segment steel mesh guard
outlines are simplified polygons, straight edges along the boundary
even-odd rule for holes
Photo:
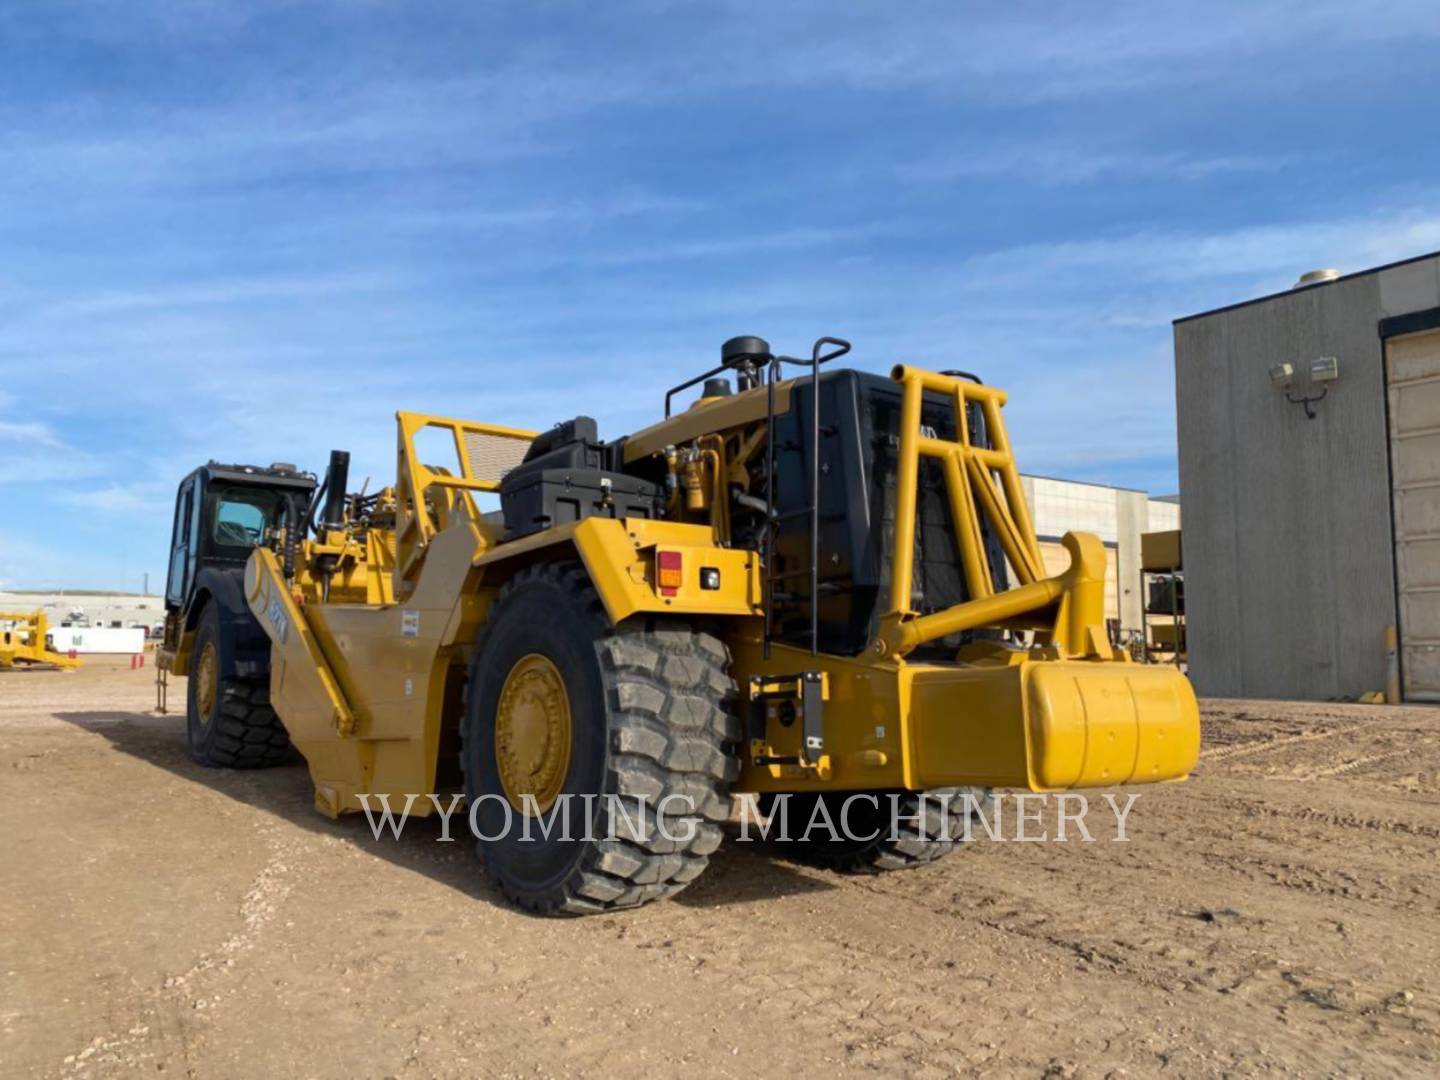
[[[462,433],[470,474],[476,480],[498,484],[508,472],[520,464],[530,445],[529,438],[499,435],[469,430]]]

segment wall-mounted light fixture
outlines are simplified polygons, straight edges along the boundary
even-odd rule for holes
[[[1309,420],[1316,418],[1315,405],[1327,396],[1330,383],[1337,381],[1339,376],[1337,357],[1319,357],[1309,364],[1309,379],[1311,384],[1320,386],[1319,393],[1296,397],[1291,391],[1294,384],[1294,366],[1289,363],[1276,364],[1268,370],[1273,387],[1284,392],[1289,403],[1302,405]]]

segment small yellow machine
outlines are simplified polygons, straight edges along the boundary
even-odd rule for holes
[[[1103,614],[1104,548],[1093,535],[1068,533],[1069,570],[1047,578],[1002,418],[1005,393],[961,372],[820,370],[850,345],[823,337],[806,360],[774,356],[761,338],[727,341],[720,366],[669,391],[662,422],[607,443],[584,416],[544,433],[399,412],[397,483],[372,495],[345,495],[348,456],[338,451],[305,519],[271,520],[244,569],[243,597],[271,643],[267,702],[310,767],[318,809],[333,816],[418,793],[413,813],[434,809],[426,794],[463,790],[488,868],[512,900],[539,913],[582,913],[625,907],[672,894],[696,877],[719,842],[733,792],[792,796],[806,810],[847,811],[853,835],[796,841],[796,853],[847,870],[874,871],[923,864],[953,848],[964,818],[932,811],[963,792],[1010,786],[1043,792],[1184,778],[1198,759],[1198,711],[1190,685],[1176,670],[1132,664],[1106,637]],[[178,671],[193,652],[195,630],[178,616],[166,660]],[[637,822],[622,807],[627,798],[659,808]],[[697,401],[672,415],[673,399],[703,382]],[[499,493],[501,514],[480,510],[477,494]]]
[[[51,649],[48,640],[48,621],[42,609],[31,612],[0,612],[0,669],[9,669],[21,665],[42,665],[65,669],[73,669],[81,666],[81,661]]]

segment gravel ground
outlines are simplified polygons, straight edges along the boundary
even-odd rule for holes
[[[0,673],[0,891],[0,1074],[46,1076],[153,1074],[400,1077],[575,1074],[826,1075],[839,1071],[1056,1076],[1243,1073],[1436,1075],[1440,1052],[1440,709],[1205,701],[1203,762],[1191,782],[1140,789],[1121,844],[1104,803],[1090,818],[1096,842],[977,843],[929,868],[872,878],[846,878],[790,863],[765,846],[731,839],[705,876],[678,899],[630,913],[566,921],[532,919],[505,906],[466,842],[440,843],[438,822],[415,822],[400,841],[375,841],[363,818],[332,822],[315,815],[303,766],[247,773],[202,770],[186,757],[182,717],[154,715],[152,674],[98,661],[79,672]]]

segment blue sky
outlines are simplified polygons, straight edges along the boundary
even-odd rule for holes
[[[538,428],[583,411],[615,437],[656,417],[665,387],[713,363],[724,337],[753,332],[794,353],[825,332],[853,339],[857,365],[883,371],[896,361],[973,369],[1013,392],[1008,418],[1024,470],[1170,492],[1176,487],[1171,318],[1287,286],[1316,265],[1351,270],[1440,248],[1435,104],[1440,98],[1436,3],[873,3],[652,0],[630,3],[229,0],[0,0],[0,586],[138,588],[143,571],[161,585],[175,482],[206,458],[322,466],[330,446],[349,448],[374,489],[393,477],[393,410],[402,407]]]

